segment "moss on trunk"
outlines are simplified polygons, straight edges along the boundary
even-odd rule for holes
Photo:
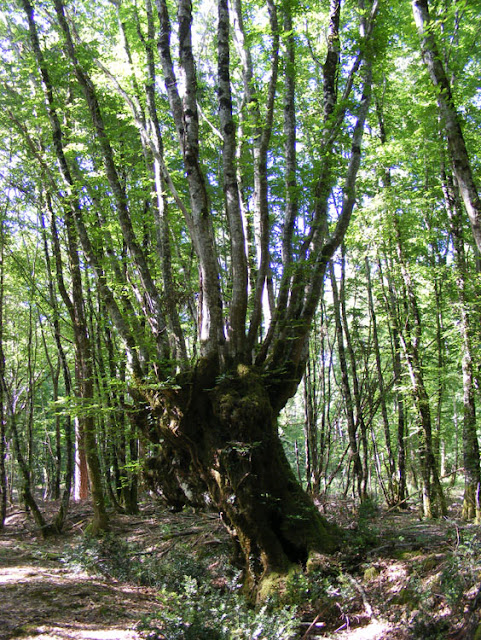
[[[339,542],[339,530],[322,518],[309,496],[303,490],[296,479],[287,459],[278,434],[276,413],[272,408],[264,378],[250,368],[240,365],[234,372],[216,378],[206,374],[207,368],[197,369],[176,394],[157,396],[155,407],[163,437],[173,449],[188,451],[192,469],[205,483],[211,499],[239,544],[244,559],[246,588],[253,593],[257,592],[261,583],[271,574],[286,575],[294,565],[306,565],[310,554],[332,552]]]

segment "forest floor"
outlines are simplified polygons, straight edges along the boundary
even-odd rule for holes
[[[138,516],[114,515],[110,533],[100,541],[85,536],[90,514],[87,506],[73,505],[65,534],[41,540],[30,519],[20,508],[12,508],[0,537],[0,640],[19,638],[26,640],[106,640],[227,638],[330,639],[348,640],[481,639],[481,528],[461,522],[455,503],[448,519],[422,523],[414,510],[384,511],[371,506],[360,511],[339,500],[323,507],[345,526],[348,533],[341,553],[320,562],[319,570],[309,577],[299,574],[280,597],[279,604],[295,618],[294,632],[277,632],[263,611],[263,625],[255,620],[258,630],[271,624],[270,631],[247,632],[238,609],[225,609],[225,616],[240,615],[237,632],[224,636],[207,623],[199,626],[199,617],[213,615],[214,608],[223,609],[222,599],[235,582],[235,573],[229,563],[230,541],[216,514],[187,512],[173,514],[148,505]],[[190,606],[198,612],[197,618],[187,613]],[[202,632],[194,632],[196,623]]]

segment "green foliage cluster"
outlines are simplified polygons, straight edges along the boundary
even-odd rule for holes
[[[168,554],[145,553],[137,546],[121,540],[113,534],[108,534],[101,539],[86,536],[73,548],[69,548],[64,555],[65,561],[70,567],[98,572],[121,581],[157,588],[161,605],[158,611],[144,618],[139,624],[139,630],[147,640],[273,640],[293,638],[298,626],[296,605],[274,598],[260,608],[253,608],[240,592],[241,588],[240,574],[216,556],[215,563],[210,555],[202,557],[195,556],[185,547],[172,548]],[[293,597],[297,587],[293,584],[289,592]],[[215,573],[212,572],[212,564],[216,565]]]
[[[371,496],[367,496],[359,505],[357,511],[357,522],[359,530],[367,533],[371,536],[376,536],[376,530],[373,524],[374,519],[378,517],[380,512],[380,506],[376,500],[376,499]]]
[[[259,609],[250,608],[241,596],[232,591],[222,592],[200,584],[193,578],[186,576],[179,592],[162,591],[160,596],[163,603],[158,612],[145,618],[139,626],[148,640],[273,640],[294,638],[298,625],[296,617],[296,608],[292,606],[276,607],[268,603]]]
[[[441,589],[448,604],[453,611],[457,611],[462,606],[465,592],[479,583],[479,579],[481,552],[481,538],[478,531],[470,530],[464,532],[456,549],[449,557],[446,562],[441,575]]]
[[[146,552],[136,545],[123,541],[113,534],[107,534],[101,538],[86,536],[72,549],[68,549],[65,554],[65,560],[68,565],[74,568],[80,568],[99,573],[116,579],[120,581],[167,590],[173,590],[187,578],[194,580],[206,579],[207,573],[207,563],[196,559],[184,549],[180,547],[171,550],[167,557],[153,552]]]
[[[449,629],[449,624],[447,620],[433,620],[428,617],[430,616],[418,616],[412,626],[410,632],[413,640],[444,640]]]
[[[373,523],[374,518],[379,514],[379,506],[373,498],[368,497],[360,503],[357,512],[356,524],[354,528],[346,531],[346,554],[353,557],[360,556],[366,553],[366,550],[375,546],[378,540],[379,531]]]

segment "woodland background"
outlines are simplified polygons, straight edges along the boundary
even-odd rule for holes
[[[322,504],[335,497],[403,509],[415,504],[423,518],[445,516],[451,499],[459,500],[463,520],[479,523],[481,516],[479,451],[476,406],[479,402],[481,262],[478,245],[481,208],[475,185],[480,173],[481,98],[480,3],[475,0],[440,0],[428,2],[235,2],[229,9],[225,3],[113,2],[22,2],[0,4],[1,105],[0,236],[0,524],[5,521],[8,505],[23,497],[44,533],[63,529],[70,498],[83,501],[93,492],[96,528],[106,528],[109,509],[133,514],[147,494],[177,509],[204,502],[225,511],[234,528],[241,527],[227,505],[237,492],[229,464],[217,470],[230,478],[232,494],[195,482],[205,474],[176,452],[163,425],[153,437],[160,411],[184,393],[183,375],[214,354],[213,387],[223,389],[236,367],[255,366],[261,371],[286,455],[298,482]],[[231,454],[248,469],[259,434],[248,441],[232,435]],[[191,59],[179,48],[169,70],[167,34],[177,47],[188,29]],[[47,522],[37,500],[58,501],[58,514]],[[305,295],[303,315],[294,316],[296,300]]]

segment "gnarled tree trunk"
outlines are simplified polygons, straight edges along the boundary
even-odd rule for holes
[[[273,573],[285,574],[293,564],[306,564],[312,554],[332,552],[338,544],[338,528],[322,518],[311,500],[299,485],[289,464],[279,437],[277,425],[278,412],[271,401],[268,383],[257,369],[243,365],[216,380],[216,369],[206,360],[201,360],[197,366],[181,384],[179,389],[157,395],[151,393],[147,394],[154,416],[158,419],[159,436],[177,451],[182,451],[190,462],[192,471],[199,475],[204,483],[211,499],[239,544],[246,567],[245,584],[250,591],[266,576]]]

